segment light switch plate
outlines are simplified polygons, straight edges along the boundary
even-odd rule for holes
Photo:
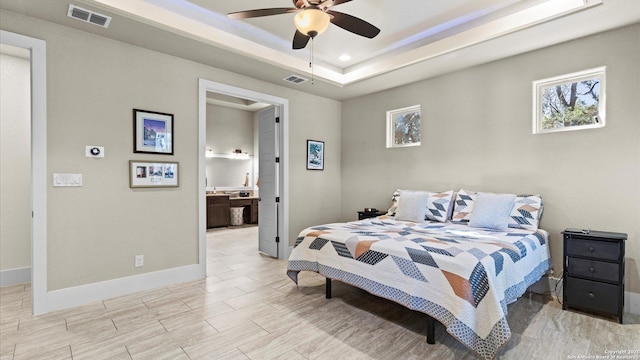
[[[71,174],[53,173],[53,187],[80,187],[83,185],[82,180],[82,174]]]

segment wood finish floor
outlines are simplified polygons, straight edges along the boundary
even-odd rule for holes
[[[20,285],[0,289],[0,359],[74,359],[287,359],[475,359],[474,355],[444,331],[443,325],[436,324],[436,345],[425,344],[425,316],[336,281],[333,285],[333,299],[324,298],[324,277],[310,273],[301,274],[299,288],[285,275],[286,263],[257,253],[257,227],[247,227],[242,229],[212,231],[207,234],[208,250],[208,275],[206,279],[129,295],[35,317],[31,315],[30,285]],[[509,307],[509,321],[513,333],[512,338],[497,356],[503,359],[593,359],[614,350],[640,350],[640,328],[637,317],[627,316],[626,325],[586,314],[562,310],[558,302],[540,295],[527,294]]]

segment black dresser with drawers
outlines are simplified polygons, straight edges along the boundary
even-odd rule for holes
[[[583,230],[576,229],[567,229],[563,232],[564,248],[563,301],[563,309],[572,308],[617,316],[620,324],[623,322],[624,292],[625,244],[627,234],[611,232]]]

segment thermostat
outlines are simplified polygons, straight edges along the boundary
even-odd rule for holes
[[[85,155],[90,158],[103,158],[104,156],[104,147],[100,146],[86,146]]]

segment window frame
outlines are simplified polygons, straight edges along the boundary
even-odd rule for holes
[[[411,143],[399,144],[395,144],[394,139],[394,127],[395,129],[394,118],[395,116],[401,114],[407,114],[411,113],[418,112],[420,117],[420,137],[422,140],[422,122],[421,105],[414,105],[408,107],[392,110],[386,112],[386,148],[397,148],[417,146],[421,146],[421,141]]]
[[[562,75],[544,79],[533,81],[533,113],[532,130],[533,134],[540,134],[579,130],[603,128],[606,124],[606,66],[604,66],[590,69]],[[555,86],[565,84],[569,84],[599,77],[600,81],[599,85],[598,112],[596,124],[580,125],[559,128],[543,129],[542,122],[544,118],[542,112],[542,95],[545,89]]]

